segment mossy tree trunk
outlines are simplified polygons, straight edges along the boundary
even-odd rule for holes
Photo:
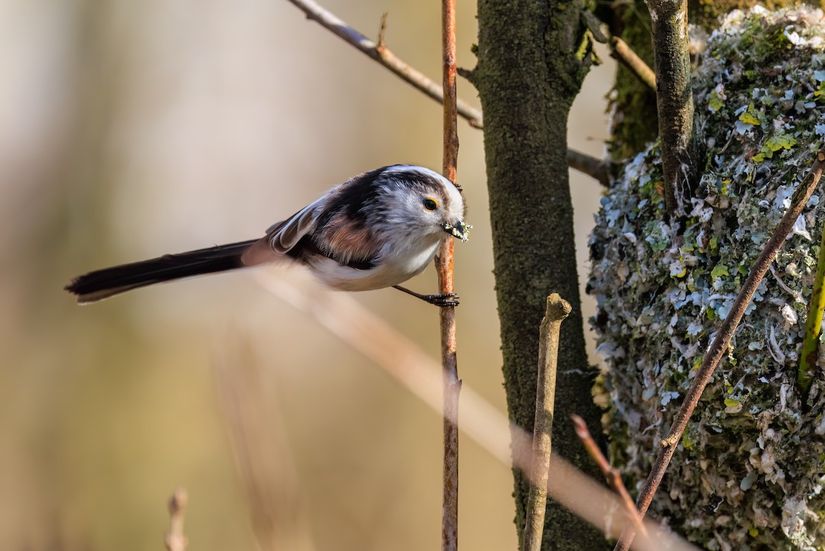
[[[556,395],[556,413],[553,429],[553,448],[590,474],[598,476],[572,430],[569,414],[578,413],[593,427],[599,426],[599,412],[591,400],[592,375],[586,358],[575,255],[573,217],[565,153],[568,112],[591,62],[591,41],[581,21],[581,10],[589,7],[585,1],[480,0],[478,6],[479,29],[478,66],[473,74],[485,115],[485,150],[494,247],[496,284],[504,364],[503,369],[510,417],[521,427],[532,431],[535,405],[539,328],[547,295],[556,291],[573,305],[573,312],[562,328]],[[551,503],[546,513],[543,549],[573,550],[606,548],[600,533],[559,506]],[[515,472],[516,519],[518,532],[522,534],[529,487],[521,473]]]
[[[629,158],[643,150],[647,144],[656,139],[658,132],[658,119],[655,93],[642,83],[624,66],[618,65],[611,104],[613,114],[610,140],[608,146],[611,157],[617,161]],[[652,67],[654,66],[651,32],[652,24],[645,0],[635,0],[625,3],[600,3],[595,13],[607,23],[613,35],[622,37],[634,51]],[[716,27],[719,18],[735,9],[746,9],[760,4],[771,9],[793,6],[802,3],[818,6],[825,4],[825,0],[810,0],[803,2],[795,0],[688,0],[689,21],[710,33]]]

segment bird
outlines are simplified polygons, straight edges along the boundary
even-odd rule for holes
[[[465,203],[461,191],[456,185],[436,171],[417,165],[396,164],[361,173],[331,188],[319,198],[287,218],[270,226],[260,238],[204,248],[96,270],[72,279],[64,288],[75,296],[79,304],[91,303],[142,287],[194,276],[221,272],[266,264],[302,264],[323,283],[333,289],[345,291],[365,291],[392,287],[438,307],[458,306],[458,296],[454,294],[421,294],[399,285],[426,269],[444,240],[454,238],[467,242],[471,226],[465,223]]]

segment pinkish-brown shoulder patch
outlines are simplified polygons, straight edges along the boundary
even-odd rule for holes
[[[352,220],[343,213],[338,213],[328,221],[321,235],[321,242],[333,256],[341,261],[346,262],[352,259],[370,259],[377,254],[379,246],[370,231],[366,228]]]

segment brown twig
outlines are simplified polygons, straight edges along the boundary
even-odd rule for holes
[[[609,45],[612,57],[620,62],[643,83],[653,90],[656,91],[656,76],[654,72],[644,60],[636,54],[624,40],[619,37],[612,36],[609,40]]]
[[[387,25],[388,16],[388,12],[384,12],[381,17],[380,21],[379,30],[378,36],[375,48],[378,53],[382,52],[387,50],[385,42],[385,36]]]
[[[825,168],[825,149],[820,149],[810,170],[791,198],[791,205],[783,216],[751,268],[749,275],[738,294],[728,315],[718,330],[688,391],[667,436],[660,443],[660,448],[657,458],[637,500],[638,509],[642,515],[646,513],[661,482],[689,420],[699,401],[704,390],[727,351],[734,333],[752,300],[755,292],[764,278],[778,252],[817,186]],[[631,529],[621,536],[614,551],[624,551],[628,549],[633,540],[635,532]]]
[[[458,486],[459,482],[458,461],[459,448],[458,437],[458,412],[461,383],[457,370],[455,306],[445,306],[440,309],[440,328],[443,381],[443,472],[442,551],[458,551]],[[442,68],[444,97],[443,106],[443,148],[442,171],[444,176],[457,185],[457,162],[459,145],[457,127],[457,88],[455,0],[442,0]],[[439,292],[444,295],[454,294],[454,239],[448,239],[443,241],[435,260],[435,265],[438,276]]]
[[[432,99],[440,103],[444,101],[443,87],[398,57],[385,44],[386,21],[387,15],[383,14],[380,25],[378,41],[374,42],[313,0],[288,0],[304,13],[308,19],[313,20],[393,73]],[[568,163],[570,167],[589,175],[605,185],[607,181],[607,172],[602,170],[603,161],[587,154],[568,149]],[[479,129],[483,128],[483,119],[481,111],[474,108],[461,99],[456,99],[457,113],[473,127]],[[578,163],[570,162],[572,156]]]
[[[637,531],[646,536],[647,532],[641,516],[623,482],[619,471],[610,464],[591,435],[584,420],[579,415],[571,415],[571,419],[574,425],[577,434],[587,452],[597,465],[605,477],[609,485],[619,494],[623,507],[633,523]]]
[[[607,45],[610,49],[612,57],[624,65],[643,83],[655,91],[656,87],[656,80],[655,73],[639,55],[622,39],[609,33],[605,34],[602,29],[611,25],[603,24],[594,13],[585,9],[581,14],[583,19],[583,23],[588,27],[594,40]]]
[[[610,180],[610,168],[611,164],[608,159],[599,159],[572,149],[568,149],[566,158],[568,166],[590,176],[595,179],[603,186],[608,187]]]
[[[288,0],[306,14],[307,18],[313,20],[392,72],[406,82],[436,101],[442,104],[444,95],[441,87],[434,81],[398,57],[385,45],[384,36],[386,28],[386,13],[382,18],[378,42],[374,42],[329,11],[312,0]],[[472,107],[463,101],[457,100],[458,113],[473,127],[482,128],[482,115],[480,111]]]
[[[693,128],[693,98],[690,86],[690,67],[687,0],[648,0],[653,28],[654,50],[657,89],[657,104],[664,178],[664,193],[666,209],[672,216],[679,208],[680,191],[686,189],[692,171],[689,150]]]
[[[552,448],[552,432],[560,329],[562,322],[570,313],[572,309],[571,305],[554,292],[547,297],[545,315],[541,322],[538,361],[536,403],[532,445],[531,472],[529,477],[532,482],[527,503],[527,509],[521,549],[528,551],[540,551],[544,526],[545,511],[547,503],[547,486]]]
[[[166,535],[164,541],[167,551],[185,551],[188,545],[188,541],[184,532],[184,515],[188,500],[188,496],[186,490],[182,488],[177,488],[168,503],[168,507],[170,518],[170,526],[169,531]]]

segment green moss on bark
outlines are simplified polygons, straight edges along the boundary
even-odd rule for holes
[[[591,62],[589,35],[581,22],[581,9],[588,7],[584,1],[479,0],[479,63],[474,75],[485,114],[485,149],[493,235],[496,284],[504,363],[503,369],[510,417],[521,427],[532,430],[535,403],[539,328],[547,295],[556,291],[573,305],[573,313],[562,328],[553,441],[553,449],[598,477],[569,424],[569,413],[579,413],[594,427],[600,416],[589,395],[592,381],[585,352],[575,256],[572,209],[566,161],[566,139],[568,112]],[[598,532],[562,508],[551,504],[546,513],[543,549],[571,550],[604,548],[606,544]],[[529,487],[520,472],[515,473],[516,518],[518,533],[522,532]]]

